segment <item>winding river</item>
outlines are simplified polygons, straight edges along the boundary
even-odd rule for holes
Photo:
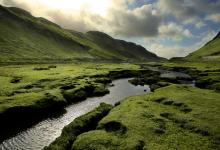
[[[110,93],[104,96],[100,97],[87,98],[86,100],[75,104],[73,104],[65,108],[66,109],[66,113],[56,118],[49,118],[19,133],[15,136],[8,139],[4,141],[0,145],[0,149],[3,150],[39,150],[48,145],[58,137],[61,133],[63,127],[73,121],[75,118],[80,116],[90,111],[96,107],[102,102],[113,104],[127,97],[135,95],[140,95],[145,93],[150,92],[150,90],[149,86],[134,86],[127,81],[130,79],[121,79],[113,81],[114,86],[113,87],[109,87]]]

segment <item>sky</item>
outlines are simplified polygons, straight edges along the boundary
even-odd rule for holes
[[[104,32],[116,38],[137,43],[143,46],[148,50],[155,53],[159,56],[168,58],[175,57],[183,57],[196,50],[212,39],[220,30],[220,0],[0,0],[0,4],[6,6],[10,6],[22,8],[28,11],[33,15],[37,17],[43,17],[58,24],[64,28],[70,29],[82,32],[85,32],[95,30]]]

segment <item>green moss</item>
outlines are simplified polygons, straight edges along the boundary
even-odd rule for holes
[[[195,85],[201,88],[206,88],[210,89],[219,90],[220,78],[220,72],[216,72],[214,75],[213,72],[206,72],[206,75],[205,76],[201,76],[197,77]]]
[[[67,90],[63,92],[63,95],[65,99],[69,102],[75,102],[85,99],[87,97],[87,93],[83,90],[77,89],[78,90],[74,89],[69,89],[71,90]]]
[[[119,138],[118,140],[117,136],[111,135],[106,132],[107,131],[99,130],[94,130],[96,131],[91,131],[87,133],[83,133],[74,144],[72,147],[72,150],[76,150],[93,149],[97,149],[101,150],[110,149],[114,150],[113,149],[117,150],[120,143]],[[94,137],[98,137],[93,140],[90,136],[91,136],[91,133]],[[81,142],[84,141],[83,143]]]
[[[195,62],[184,62],[180,63],[164,63],[163,66],[164,67],[167,69],[181,71],[186,73],[190,75],[195,81],[195,85],[200,88],[210,89],[214,90],[219,91],[220,77],[220,64],[215,62],[199,62],[201,63]]]
[[[78,135],[84,132],[95,129],[97,125],[98,121],[100,121],[112,108],[112,106],[108,104],[102,103],[101,103],[99,107],[98,107],[92,111],[80,117],[76,118],[73,122],[66,126],[64,128],[60,137],[58,137],[50,146],[43,148],[46,150],[61,150],[70,149],[71,146],[74,141]]]
[[[163,67],[173,68],[175,67],[179,68],[183,68],[187,69],[187,68],[191,69],[195,69],[200,71],[213,70],[219,70],[220,68],[220,64],[215,62],[190,62],[184,61],[186,62],[180,62],[182,63],[176,62],[167,62],[162,64]]]
[[[147,70],[143,70],[143,72],[140,72],[136,74],[136,77],[128,81],[132,84],[135,85],[143,85],[147,84],[149,85],[154,84],[161,81],[160,74],[159,72],[155,71]]]
[[[109,74],[110,78],[115,79],[124,78],[128,77],[132,77],[137,75],[140,73],[136,70],[130,70],[132,69],[128,70],[114,70],[109,72]]]
[[[111,83],[111,79],[104,77],[96,77],[94,81],[94,82],[99,83],[108,84],[106,83]]]
[[[181,149],[218,149],[219,145],[220,129],[219,131],[220,121],[219,100],[220,94],[213,91],[200,89],[181,85],[172,85],[159,89],[152,93],[147,95],[131,97],[124,100],[118,105],[110,111],[110,113],[99,122],[96,130],[90,131],[82,134],[78,136],[73,144],[72,149],[113,149]],[[191,111],[182,111],[185,109],[191,109]]]
[[[98,84],[94,86],[96,87],[95,88],[92,95],[95,96],[101,96],[109,93],[109,92],[108,88],[107,90],[104,84]]]
[[[10,129],[13,128],[13,134],[16,134],[22,127],[26,128],[26,124],[29,126],[43,119],[56,113],[56,112],[63,113],[64,106],[84,99],[88,96],[100,96],[108,93],[109,92],[104,85],[112,80],[108,77],[109,71],[118,69],[119,70],[130,69],[134,70],[139,68],[139,66],[130,64],[102,64],[88,63],[80,64],[76,64],[56,64],[56,69],[53,65],[52,69],[49,64],[27,65],[5,66],[0,66],[0,117],[2,138],[7,138]],[[33,68],[51,68],[48,70],[33,70]],[[14,124],[19,127],[15,129]]]
[[[48,68],[49,64],[35,65],[28,65],[6,66],[1,66],[0,69],[0,111],[2,112],[9,108],[17,106],[27,106],[36,105],[35,101],[41,101],[47,91],[56,93],[61,97],[64,93],[64,97],[68,97],[67,100],[70,100],[76,98],[84,98],[88,95],[91,96],[98,95],[102,95],[108,93],[108,91],[105,87],[104,83],[110,82],[110,79],[106,76],[108,76],[109,71],[117,69],[132,69],[134,70],[140,68],[136,65],[128,64],[95,64],[87,63],[85,64],[58,64],[54,67],[49,70],[45,70],[37,71],[32,68]],[[99,68],[97,71],[97,67]],[[98,77],[102,76],[102,78]],[[10,83],[15,82],[17,83]]]
[[[156,89],[170,85],[170,83],[166,82],[156,82],[158,83],[151,84],[150,87],[151,91],[155,91]]]

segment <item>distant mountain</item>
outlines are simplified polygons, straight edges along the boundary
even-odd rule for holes
[[[85,61],[89,60],[112,61],[159,61],[163,59],[148,51],[141,46],[133,43],[115,39],[104,33],[95,31],[91,31],[86,33],[77,32],[61,28],[60,26],[50,21],[43,18],[38,18],[33,16],[28,12],[19,8],[11,7],[6,7],[0,6],[0,62],[45,62],[72,61],[81,60]]]
[[[220,31],[214,38],[203,46],[203,47],[196,51],[190,54],[185,58],[188,60],[190,60],[195,61],[193,60],[202,61],[220,61]]]
[[[128,58],[138,59],[143,60],[147,59],[151,60],[155,60],[159,58],[154,54],[148,51],[143,47],[134,43],[121,40],[115,39],[104,33],[96,31],[91,31],[86,33],[86,37],[98,45],[104,50],[109,51],[120,56],[124,57],[125,59]]]

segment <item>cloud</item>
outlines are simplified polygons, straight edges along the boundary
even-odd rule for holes
[[[200,29],[201,28],[207,25],[206,24],[206,23],[202,21],[198,21],[200,22],[195,23],[196,28]]]
[[[219,11],[220,5],[220,0],[140,0],[74,0],[16,0],[0,0],[0,4],[22,8],[30,12],[35,16],[39,17],[43,17],[51,21],[56,23],[65,28],[83,32],[94,30],[102,31],[112,36],[119,37],[123,39],[138,39],[137,41],[146,40],[151,42],[143,43],[141,44],[148,48],[153,52],[160,56],[168,57],[179,56],[184,56],[188,53],[196,49],[207,41],[212,36],[206,36],[210,33],[207,30],[213,27],[209,24],[215,22],[215,29],[219,28],[216,24],[220,22],[220,15]],[[197,43],[193,45],[181,45],[184,40],[188,40],[191,39],[196,39]],[[172,42],[172,46],[168,45]]]
[[[191,5],[186,5],[186,3],[185,1],[171,0],[159,0],[158,2],[158,6],[161,11],[166,14],[170,14],[175,16],[176,18],[177,19],[182,21],[180,22],[188,23],[192,23],[197,21],[195,20],[199,20],[197,13],[198,13],[196,9]]]
[[[220,13],[216,14],[218,13],[214,14],[213,14],[206,16],[206,18],[205,19],[209,21],[215,22],[216,23],[220,23]]]
[[[150,51],[154,52],[160,56],[163,57],[167,58],[178,57],[182,57],[186,56],[190,53],[196,50],[197,50],[203,46],[212,39],[216,36],[216,32],[212,31],[208,31],[201,34],[202,35],[195,37],[198,39],[196,43],[187,46],[176,43],[177,44],[167,45],[166,43],[160,42],[163,40],[153,39],[146,39],[144,44]]]
[[[69,9],[67,5],[64,5],[61,7],[54,5],[51,3],[47,4],[46,1],[41,0],[32,2],[34,1],[24,0],[3,0],[3,4],[7,6],[12,6],[22,8],[28,11],[33,15],[39,17],[43,17],[52,21],[56,23],[65,28],[66,28],[83,32],[85,32],[89,30],[97,30],[100,25],[103,24],[100,22],[105,22],[101,15],[91,11],[91,7],[85,3],[85,5],[84,6],[82,2],[78,7],[70,6]],[[59,4],[60,0],[54,0]],[[70,0],[64,0],[67,2]],[[87,1],[89,0],[85,0],[83,1]],[[106,0],[104,1],[108,1],[110,0]]]
[[[219,0],[215,1],[215,0],[211,1],[213,0],[159,0],[157,4],[158,9],[162,11],[163,13],[168,14],[174,16],[180,22],[184,24],[195,24],[195,26],[199,28],[205,25],[204,21],[203,23],[204,17],[204,15],[212,13],[218,13],[219,15],[220,2]]]
[[[175,40],[177,40],[178,41],[183,39],[184,38],[189,38],[193,36],[191,32],[187,29],[184,29],[183,26],[177,24],[173,22],[169,22],[171,23],[161,25],[159,28],[159,35],[164,38]]]
[[[34,15],[44,17],[60,25],[65,28],[76,30],[83,32],[90,30],[95,30],[104,31],[112,35],[119,35],[127,37],[129,36],[138,37],[143,37],[154,36],[158,34],[158,28],[162,19],[158,15],[154,14],[153,8],[151,4],[141,6],[132,10],[128,9],[128,5],[132,3],[135,0],[101,0],[107,2],[97,7],[100,2],[99,0],[82,0],[86,3],[80,2],[76,2],[81,4],[76,10],[70,9],[66,5],[62,4],[59,9],[55,4],[58,3],[59,5],[58,0],[54,0],[54,4],[50,3],[50,7],[48,7],[46,1],[40,0],[34,3],[28,0],[3,0],[3,4],[9,6],[14,6],[23,8],[29,11]],[[69,0],[64,0],[63,3],[68,2],[74,5],[74,3]],[[106,10],[102,10],[102,6],[106,7]],[[103,5],[105,4],[110,4],[107,6]],[[61,8],[65,6],[65,10]],[[100,9],[101,11],[97,11]]]
[[[110,16],[110,19],[108,20],[109,26],[110,26],[114,29],[112,30],[113,34],[120,35],[128,37],[132,36],[133,37],[149,37],[158,35],[158,29],[161,21],[161,17],[153,13],[153,10],[152,5],[143,5],[143,6],[132,10],[116,9],[112,9]]]
[[[164,45],[160,43],[154,43],[150,45],[149,49],[153,51],[159,55],[159,56],[167,58],[176,57],[185,56],[189,53],[186,50],[186,48],[179,45],[174,45],[170,46]]]

